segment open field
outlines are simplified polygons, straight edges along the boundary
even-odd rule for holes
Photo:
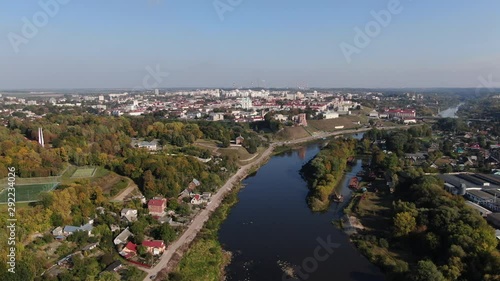
[[[60,183],[56,182],[52,182],[50,183],[28,184],[20,185],[16,183],[15,187],[16,191],[15,192],[15,196],[16,202],[33,201],[38,201],[38,196],[41,192],[50,191],[54,189]],[[0,192],[0,203],[7,203],[8,194],[7,189]]]
[[[340,129],[335,129],[336,126],[343,126],[345,127],[341,130],[359,127],[363,125],[365,121],[363,116],[349,115],[351,116],[344,116],[337,118],[333,119],[313,120],[308,120],[308,125],[313,128],[317,130],[324,131],[334,131]],[[361,122],[361,125],[354,124],[357,122]]]
[[[381,234],[388,235],[387,231],[391,230],[392,220],[392,205],[394,198],[389,192],[388,188],[384,180],[379,179],[372,183],[372,189],[361,196],[357,206],[354,207],[353,211],[365,228],[366,232],[372,234]],[[377,188],[378,192],[373,191]]]
[[[258,157],[259,154],[267,148],[263,147],[258,148],[256,153],[254,154],[250,154],[244,147],[238,146],[232,146],[234,147],[225,148],[221,148],[217,151],[222,155],[230,157],[234,157],[237,160],[240,165],[244,165],[249,163],[252,160]]]
[[[97,169],[96,167],[78,167],[74,173],[72,174],[71,178],[89,178],[94,176]]]
[[[305,128],[301,126],[296,126],[298,127],[286,127],[275,136],[279,140],[292,140],[299,139],[311,136],[311,135]],[[311,128],[312,131],[317,131],[313,128]]]

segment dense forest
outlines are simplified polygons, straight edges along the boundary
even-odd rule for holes
[[[393,230],[389,233],[382,236],[379,232],[378,239],[370,235],[362,235],[354,238],[357,245],[364,254],[373,262],[379,265],[388,274],[389,280],[434,281],[460,280],[467,281],[479,281],[500,280],[500,254],[496,248],[497,242],[494,231],[476,211],[466,205],[461,197],[452,195],[443,190],[443,183],[435,177],[427,176],[402,178],[396,188],[392,209]]]
[[[0,127],[0,177],[7,177],[7,167],[15,166],[18,177],[40,177],[60,175],[68,164],[79,166],[99,166],[134,180],[146,197],[161,196],[174,199],[194,178],[200,181],[199,192],[214,191],[237,169],[236,160],[227,156],[213,156],[209,150],[192,145],[196,140],[202,138],[219,141],[222,147],[239,135],[245,138],[244,146],[251,152],[264,143],[257,134],[248,128],[234,123],[198,122],[177,122],[146,117],[136,118],[48,113],[43,119],[25,120],[15,117],[10,118],[6,127]],[[58,226],[85,224],[89,218],[96,218],[94,223],[95,237],[72,236],[65,245],[58,248],[56,256],[63,257],[73,252],[86,243],[100,242],[100,249],[113,255],[102,261],[84,257],[76,259],[74,272],[59,275],[58,280],[83,280],[89,276],[93,279],[112,260],[117,258],[112,241],[113,237],[108,224],[117,223],[113,217],[96,213],[96,208],[101,206],[118,214],[122,207],[109,203],[109,199],[96,181],[76,180],[70,184],[64,183],[51,193],[41,193],[38,202],[17,209],[17,258],[18,280],[34,280],[34,276],[39,276],[49,265],[43,249],[54,240],[50,233],[38,238],[34,235],[42,234]],[[147,215],[141,217],[129,227],[136,233],[135,242],[140,243],[144,235],[169,242],[177,235],[165,224],[161,226]],[[158,139],[163,149],[154,153],[145,149],[132,147],[132,138],[149,140]],[[183,216],[189,214],[185,203],[171,200],[168,208]],[[0,275],[6,271],[7,247],[0,248],[1,259]],[[40,146],[37,141],[38,127],[43,127],[46,147]],[[127,207],[138,209],[141,214],[148,213],[141,203]],[[138,273],[132,270],[126,273],[132,281]],[[1,232],[0,241],[7,241],[7,232]],[[201,161],[195,157],[212,158],[209,162]],[[2,212],[0,218],[7,220],[6,212]]]
[[[245,138],[243,145],[250,153],[254,153],[263,143],[258,134],[238,124],[200,121],[199,124],[194,122],[185,122],[159,121],[151,117],[139,118],[107,117],[88,115],[82,116],[49,114],[42,120],[30,121],[12,117],[7,128],[0,128],[0,153],[3,157],[0,161],[0,176],[6,176],[7,166],[15,166],[20,177],[35,177],[59,175],[64,167],[64,163],[71,163],[78,166],[92,165],[101,166],[125,176],[130,177],[137,182],[147,197],[156,195],[173,196],[177,194],[194,178],[201,180],[206,191],[213,191],[237,167],[231,159],[224,157],[206,164],[196,161],[190,156],[209,158],[210,152],[191,145],[198,139],[203,138],[220,141],[221,146],[228,146],[231,139],[240,135]],[[164,149],[156,154],[152,154],[143,149],[137,149],[131,146],[131,138],[142,138],[147,140],[158,139]],[[39,126],[44,128],[45,143],[52,147],[46,150],[37,144],[37,133]],[[179,158],[178,153],[185,155]]]
[[[316,155],[313,159],[303,166],[301,172],[308,182],[310,190],[307,201],[310,208],[314,211],[321,211],[326,210],[330,202],[330,196],[343,178],[347,165],[347,161],[349,157],[354,155],[356,146],[356,140],[352,139],[342,139],[338,138],[333,140]]]
[[[431,127],[423,126],[389,132],[374,130],[366,133],[360,143],[360,149],[372,155],[370,168],[384,175],[378,184],[379,189],[359,196],[359,200],[352,205],[354,213],[362,222],[370,225],[369,230],[364,230],[352,237],[353,241],[370,261],[380,266],[387,274],[388,280],[399,280],[422,281],[426,280],[451,281],[500,280],[500,255],[497,248],[497,241],[494,230],[478,213],[467,205],[462,197],[447,193],[443,188],[444,183],[435,176],[425,176],[426,172],[436,173],[436,169],[429,167],[429,163],[444,155],[455,156],[450,140],[446,135],[433,139]],[[437,144],[439,149],[428,153],[428,159],[417,167],[405,158],[405,153],[413,153],[417,151],[427,151],[431,143]],[[467,126],[459,119],[440,119],[433,127],[441,132],[460,130]],[[386,181],[392,181],[394,188],[390,190],[385,185]],[[479,141],[480,135],[470,141]]]

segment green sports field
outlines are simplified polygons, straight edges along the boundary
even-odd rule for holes
[[[15,185],[15,196],[16,202],[31,201],[38,201],[38,195],[42,192],[46,191],[50,191],[56,188],[59,183],[55,182],[55,183],[28,184],[22,185]],[[8,196],[7,190],[5,187],[0,193],[0,203],[6,203]]]
[[[94,176],[96,169],[96,167],[79,167],[73,174],[71,177],[72,178],[89,178]]]

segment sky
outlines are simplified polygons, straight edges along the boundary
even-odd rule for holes
[[[0,2],[0,89],[101,88],[236,87],[351,87],[355,88],[456,87],[477,87],[486,80],[500,81],[500,1],[430,0],[312,0],[51,0],[27,1],[5,0]]]

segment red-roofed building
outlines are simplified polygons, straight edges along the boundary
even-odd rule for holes
[[[120,253],[124,258],[128,259],[135,256],[137,253],[137,245],[131,242],[128,242],[125,247],[124,247]]]
[[[470,147],[472,149],[480,149],[481,148],[479,144],[475,143],[473,144],[471,144]]]
[[[200,194],[195,194],[192,199],[191,202],[191,204],[196,205],[202,204],[203,202]]]
[[[390,118],[396,117],[401,118],[415,118],[416,116],[416,110],[412,109],[402,110],[404,109],[390,109],[392,110],[387,110],[386,113],[388,114]]]
[[[144,242],[143,240],[142,246],[146,247],[147,251],[154,255],[159,255],[164,252],[166,247],[163,241],[161,240],[145,240]]]
[[[156,199],[153,199],[149,200],[148,205],[149,214],[153,216],[162,216],[165,214],[165,210],[167,206],[167,199],[163,198],[159,199],[154,198]]]

